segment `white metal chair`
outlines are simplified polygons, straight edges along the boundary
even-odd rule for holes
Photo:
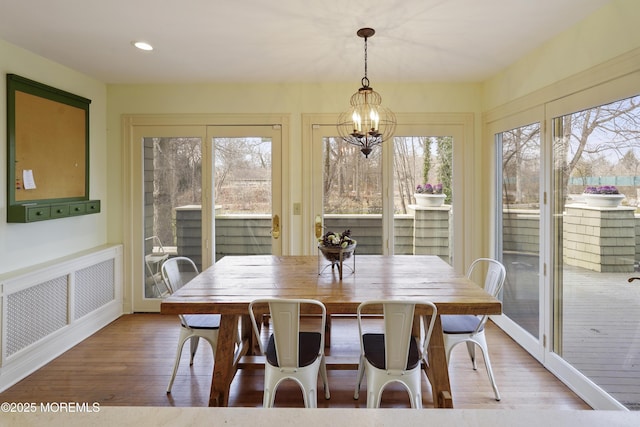
[[[203,338],[208,341],[211,346],[215,360],[215,353],[217,342],[220,323],[220,315],[214,314],[208,314],[186,315],[179,315],[181,323],[181,329],[173,372],[167,388],[167,393],[171,393],[171,389],[178,369],[184,344],[188,340],[190,340],[190,367],[193,362],[199,342],[199,338]],[[175,292],[183,286],[199,273],[194,261],[186,257],[176,257],[167,259],[162,265],[161,270],[163,279],[171,293]]]
[[[326,308],[320,301],[305,299],[289,299],[267,298],[253,300],[249,306],[249,313],[261,352],[265,355],[265,372],[263,402],[265,408],[273,407],[277,388],[281,382],[287,379],[294,380],[300,387],[302,391],[305,407],[310,408],[317,408],[317,385],[319,372],[323,382],[326,400],[330,398],[330,394],[324,355],[324,339],[326,320]],[[312,307],[322,315],[320,321],[310,325],[311,331],[301,331],[300,324],[301,306],[305,308]],[[259,323],[262,319],[265,304],[268,304],[270,318],[273,330],[265,347],[260,335]]]
[[[476,345],[481,349],[487,372],[495,394],[495,400],[500,401],[500,396],[491,365],[484,330],[488,316],[460,315],[442,315],[441,319],[447,363],[449,363],[451,352],[454,347],[462,342],[466,343],[467,348],[474,370],[477,370],[475,351]],[[466,277],[471,278],[480,271],[485,274],[484,291],[497,298],[503,286],[506,276],[506,269],[499,261],[488,258],[479,258],[474,261],[469,268]]]
[[[367,378],[367,408],[379,408],[382,394],[387,385],[396,382],[403,384],[409,395],[411,407],[417,409],[422,408],[421,375],[421,362],[426,360],[427,349],[437,315],[437,307],[429,301],[379,300],[377,301],[366,301],[360,304],[357,310],[357,318],[360,337],[361,351],[356,388],[353,399],[358,399],[362,379],[365,373]],[[427,306],[430,310],[432,316],[418,316],[423,323],[422,343],[412,335],[416,305]],[[363,321],[363,313],[376,314],[383,313],[383,333],[378,332],[380,328],[378,320],[378,331],[371,332],[372,319]]]
[[[163,263],[165,261],[169,258],[169,255],[162,244],[160,240],[157,236],[152,236],[145,239],[145,249],[146,285],[153,288],[152,293],[159,297],[166,297],[170,292],[170,290],[166,288],[166,283],[162,284],[162,278],[160,270]]]

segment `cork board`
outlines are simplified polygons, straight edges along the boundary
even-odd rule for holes
[[[13,198],[9,203],[22,204],[32,202],[63,200],[82,200],[88,198],[88,108],[89,100],[16,76],[12,76],[13,90],[9,91],[9,125],[10,137],[9,158],[11,174],[8,184]]]
[[[16,91],[15,103],[16,111],[16,140],[15,157],[16,201],[64,198],[80,198],[85,196],[85,170],[86,166],[85,135],[85,111],[76,107],[67,105],[20,91]],[[33,186],[25,182],[25,171],[31,171]]]

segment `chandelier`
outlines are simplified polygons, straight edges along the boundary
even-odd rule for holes
[[[373,148],[392,137],[396,126],[396,119],[394,113],[387,108],[382,106],[382,97],[369,86],[369,80],[367,76],[367,39],[375,34],[375,30],[371,28],[363,28],[357,31],[357,35],[364,39],[364,76],[361,80],[362,87],[351,96],[350,103],[351,107],[340,115],[338,120],[337,129],[340,138],[346,142],[360,147],[361,151],[367,159]]]

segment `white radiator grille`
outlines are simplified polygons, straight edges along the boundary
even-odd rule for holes
[[[67,302],[68,276],[65,275],[8,295],[6,299],[7,320],[6,331],[6,347],[5,354],[9,356],[67,325]]]
[[[111,259],[80,270],[76,274],[75,287],[74,320],[80,318],[96,309],[100,308],[109,302],[115,299],[115,281],[114,272],[115,260]]]

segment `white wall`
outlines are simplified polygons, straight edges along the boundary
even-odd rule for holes
[[[485,82],[483,97],[483,110],[487,111],[517,99],[610,60],[640,47],[640,2],[636,0],[614,0],[581,22],[524,56],[519,60]]]
[[[0,73],[2,80],[0,87],[0,163],[3,172],[0,177],[0,274],[61,257],[98,246],[106,243],[106,213],[23,224],[6,223],[7,176],[6,169],[7,160],[6,86],[5,74],[12,73],[91,99],[90,113],[90,199],[101,199],[104,211],[108,206],[107,193],[107,175],[106,112],[107,106],[106,85],[79,73],[0,40]]]

